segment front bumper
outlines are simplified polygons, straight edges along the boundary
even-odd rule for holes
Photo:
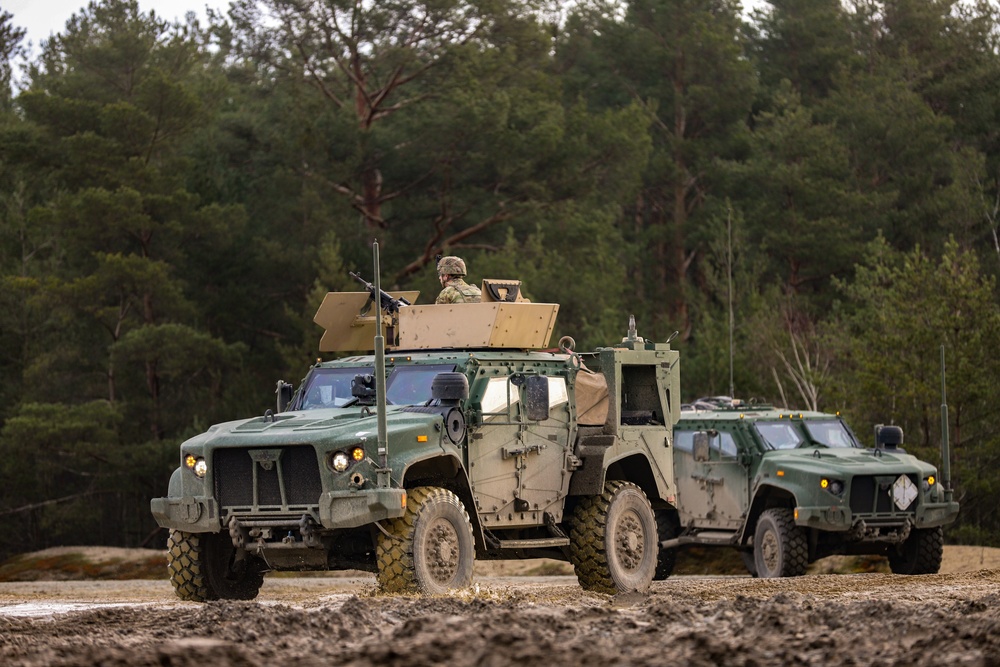
[[[366,489],[326,492],[321,495],[316,509],[321,527],[328,529],[340,529],[358,527],[389,518],[399,518],[406,512],[406,491],[402,489]],[[243,519],[251,518],[270,519],[281,516],[289,517],[291,523],[295,525],[302,513],[292,513],[277,511],[260,512],[253,508],[225,508],[222,512],[213,497],[169,497],[152,499],[150,506],[154,519],[162,527],[196,533],[219,532],[231,514]]]
[[[324,528],[351,528],[365,525],[389,518],[397,518],[404,515],[406,507],[406,490],[397,489],[380,489],[325,492],[320,498],[319,511],[320,522]]]
[[[959,507],[958,502],[925,503],[917,507],[914,513],[863,514],[853,515],[850,508],[845,506],[801,506],[796,508],[796,525],[830,532],[849,531],[862,521],[868,526],[879,527],[901,526],[911,522],[915,529],[931,528],[950,524],[957,518]]]

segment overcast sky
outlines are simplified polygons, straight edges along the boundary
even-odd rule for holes
[[[13,25],[26,28],[27,34],[26,39],[32,42],[37,54],[40,41],[62,31],[71,15],[78,12],[87,5],[87,0],[0,0],[0,7],[13,15]],[[206,6],[221,10],[228,8],[228,0],[139,0],[138,4],[143,12],[154,10],[158,16],[169,21],[182,20],[187,11],[195,11],[203,20]]]

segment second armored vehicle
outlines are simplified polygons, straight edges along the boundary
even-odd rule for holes
[[[684,411],[674,430],[673,468],[677,487],[666,547],[688,544],[730,546],[741,550],[748,571],[763,578],[802,575],[809,563],[831,554],[879,554],[887,556],[892,572],[902,574],[936,573],[941,565],[943,545],[942,527],[957,519],[958,505],[936,468],[904,451],[902,430],[894,426],[879,427],[873,448],[863,446],[839,415],[774,409],[769,406],[741,404],[719,397]]]

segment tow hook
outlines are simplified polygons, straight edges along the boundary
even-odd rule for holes
[[[228,528],[234,547],[238,549],[245,549],[249,538],[249,530],[241,524],[235,516],[232,516],[228,523]]]

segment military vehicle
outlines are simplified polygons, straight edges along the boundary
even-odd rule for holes
[[[873,446],[865,447],[839,415],[782,409],[738,402],[726,397],[713,397],[685,406],[674,429],[673,468],[676,481],[676,496],[663,547],[673,550],[682,545],[730,546],[740,550],[749,573],[767,578],[803,575],[809,563],[832,554],[879,554],[887,556],[892,572],[902,574],[936,574],[941,564],[943,546],[942,527],[956,520],[958,509],[946,476],[942,481],[935,467],[904,451],[902,429],[895,426],[877,426]],[[949,461],[945,437],[944,462]]]
[[[608,592],[643,589],[670,564],[661,562],[657,524],[669,510],[672,487],[672,428],[680,413],[678,353],[668,344],[642,340],[632,323],[622,342],[579,354],[568,336],[548,350],[559,305],[526,301],[518,281],[483,280],[481,304],[416,305],[416,292],[386,294],[380,287],[377,280],[358,293],[328,293],[314,320],[325,328],[320,351],[367,353],[314,364],[296,389],[279,381],[277,409],[255,417],[216,425],[180,445],[180,463],[170,479],[167,495],[150,503],[158,524],[169,529],[169,575],[180,599],[254,599],[268,570],[374,570],[382,590],[437,593],[471,584],[474,560],[546,557],[571,561],[583,588]]]

